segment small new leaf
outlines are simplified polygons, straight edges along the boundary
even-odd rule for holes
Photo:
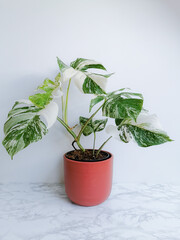
[[[84,130],[83,133],[84,136],[87,136],[91,134],[92,133],[93,133],[92,119],[87,125]],[[89,119],[81,116],[80,116],[79,120],[81,127],[83,127],[87,121]]]
[[[83,132],[83,135],[86,136],[87,136],[94,132],[95,134],[95,132],[99,132],[103,130],[105,127],[107,123],[108,119],[100,119],[102,120],[98,120],[92,121],[92,120],[88,123]],[[86,123],[88,119],[89,118],[82,117],[82,115],[79,119],[79,121],[82,128]]]
[[[105,127],[107,123],[108,119],[107,118],[105,119],[97,120],[93,121],[93,124],[92,122],[94,132],[98,132],[104,130]]]

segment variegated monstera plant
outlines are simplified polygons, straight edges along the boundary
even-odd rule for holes
[[[94,135],[93,151],[95,155],[95,146],[96,132],[102,131],[106,127],[108,133],[116,137],[127,144],[133,138],[139,146],[144,147],[161,144],[171,140],[165,132],[161,128],[156,115],[149,115],[148,111],[144,110],[143,105],[143,97],[141,94],[132,92],[128,89],[121,89],[111,92],[106,92],[105,88],[107,80],[112,74],[108,74],[92,73],[92,69],[98,69],[102,71],[106,71],[105,67],[101,64],[95,61],[82,58],[78,58],[68,66],[62,62],[58,57],[57,59],[60,71],[53,81],[49,79],[45,79],[42,85],[37,88],[39,92],[26,99],[16,101],[14,105],[8,114],[8,118],[4,125],[4,130],[5,136],[3,144],[11,158],[19,151],[27,147],[30,143],[39,141],[47,132],[57,119],[73,137],[72,145],[76,149],[77,145],[82,151],[86,151],[81,144],[80,139],[82,134],[87,136],[93,133]],[[90,103],[89,112],[96,104],[101,103],[98,109],[88,118],[80,116],[79,120],[81,128],[79,132],[68,125],[67,116],[68,98],[71,81],[73,81],[84,94],[92,94],[93,98]],[[94,120],[94,117],[101,109],[102,115],[114,119],[114,126],[106,126],[108,119]],[[61,107],[62,117],[58,117],[58,105],[55,98],[61,98]],[[97,157],[104,144],[113,136],[110,136],[99,148],[94,157]],[[66,94],[62,93],[63,85],[68,80]]]

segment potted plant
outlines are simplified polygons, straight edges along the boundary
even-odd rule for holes
[[[112,154],[106,151],[102,150],[105,144],[114,136],[123,142],[127,143],[133,138],[140,147],[147,147],[164,143],[172,140],[168,136],[161,128],[156,115],[151,115],[143,107],[143,98],[142,94],[133,92],[129,89],[123,88],[110,92],[105,92],[105,87],[107,80],[112,74],[96,73],[89,70],[93,69],[107,71],[101,63],[83,58],[79,58],[67,65],[57,58],[60,71],[53,81],[47,78],[44,81],[37,89],[39,92],[29,97],[29,99],[17,100],[8,114],[8,118],[4,125],[4,130],[5,136],[3,144],[11,158],[18,152],[25,148],[30,144],[38,141],[45,135],[57,119],[73,138],[72,145],[74,149],[64,155],[65,189],[70,200],[80,205],[89,206],[100,204],[109,196],[111,190],[112,178],[112,164],[113,158]],[[86,94],[92,94],[93,98],[90,102],[89,111],[90,113],[96,104],[98,104],[96,110],[87,118],[80,116],[79,121],[81,128],[77,131],[76,126],[70,127],[67,120],[69,91],[72,80],[76,84],[81,91]],[[96,133],[106,129],[111,136],[103,142],[97,150],[95,146]],[[93,149],[84,149],[81,139],[82,134],[86,136],[93,134],[94,138]],[[62,117],[58,116],[58,105],[55,98],[61,98],[61,107]],[[114,119],[114,126],[107,126],[108,117]],[[103,119],[93,119],[99,111],[102,113]],[[68,81],[66,93],[63,93],[64,86]]]

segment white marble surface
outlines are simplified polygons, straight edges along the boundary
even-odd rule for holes
[[[176,185],[150,185],[142,184],[138,185],[132,184],[114,184],[111,195],[108,200],[99,206],[89,207],[83,207],[75,205],[68,200],[65,194],[63,185],[55,184],[0,184],[0,240],[102,240],[180,240],[180,186]]]

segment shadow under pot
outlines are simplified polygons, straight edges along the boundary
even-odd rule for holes
[[[98,160],[94,159],[90,160],[73,160],[72,157],[74,150],[64,154],[64,167],[65,189],[66,193],[69,199],[73,202],[79,205],[86,206],[94,206],[99,204],[103,202],[107,199],[110,194],[112,185],[113,158],[111,153],[104,151],[100,151],[103,153],[104,157]],[[75,151],[80,151],[79,149]],[[93,150],[88,150],[91,151]]]

